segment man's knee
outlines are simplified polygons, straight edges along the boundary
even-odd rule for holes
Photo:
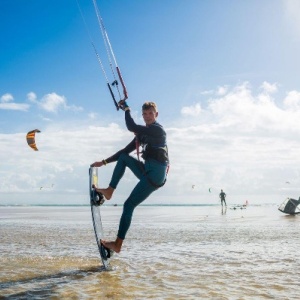
[[[118,160],[127,160],[129,156],[129,154],[125,153],[121,153]]]
[[[134,158],[128,154],[126,153],[122,153],[119,158],[118,161],[119,161],[126,165],[126,166],[130,166],[134,164],[135,158]]]

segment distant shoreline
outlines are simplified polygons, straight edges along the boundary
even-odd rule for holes
[[[91,205],[89,204],[0,204],[0,207],[88,207]],[[155,207],[179,207],[208,207],[206,206],[213,207],[221,207],[221,205],[219,204],[208,204],[210,203],[204,204],[167,204],[163,203],[165,204],[141,204],[138,206]],[[277,203],[265,203],[261,204],[252,204],[248,205],[254,207],[257,206],[273,206],[280,205]],[[105,204],[102,206],[106,207],[123,206],[123,204]],[[226,207],[228,208],[239,205],[241,204],[230,204]]]

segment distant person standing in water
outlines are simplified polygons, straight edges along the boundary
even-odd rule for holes
[[[221,190],[221,194],[220,192],[219,196],[221,200],[221,204],[223,207],[223,201],[225,204],[226,207],[227,205],[225,200],[226,196],[225,192],[223,192],[222,188]]]

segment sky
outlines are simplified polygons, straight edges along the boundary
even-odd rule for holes
[[[226,191],[228,203],[243,204],[247,199],[250,204],[281,203],[288,197],[299,199],[300,193],[300,82],[299,78],[300,62],[300,2],[296,0],[168,0],[116,1],[98,0],[98,5],[129,94],[128,102],[136,122],[142,125],[141,108],[144,101],[156,101],[159,111],[158,122],[166,128],[171,165],[166,185],[148,198],[144,204],[218,204],[220,189]],[[90,164],[108,157],[127,145],[134,136],[126,129],[123,112],[115,109],[103,74],[92,46],[92,40],[103,63],[110,80],[112,76],[92,0],[78,0],[79,8],[76,0],[0,0],[0,9],[0,203],[5,205],[22,204],[88,204],[88,169]],[[122,204],[138,181],[128,170],[115,192],[112,203]],[[114,167],[113,163],[99,169],[99,186],[104,187],[108,185]],[[37,128],[42,131],[35,136],[39,152],[28,147],[25,138],[27,132]]]

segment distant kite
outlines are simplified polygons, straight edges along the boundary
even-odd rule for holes
[[[36,151],[38,151],[38,149],[35,142],[35,133],[38,132],[36,133],[42,132],[38,129],[34,129],[36,130],[29,131],[26,136],[27,142],[30,147]]]
[[[54,184],[50,185],[52,186],[42,186],[41,185],[40,190],[45,189],[49,189],[53,188]]]
[[[211,188],[209,188],[209,192],[211,193]]]

